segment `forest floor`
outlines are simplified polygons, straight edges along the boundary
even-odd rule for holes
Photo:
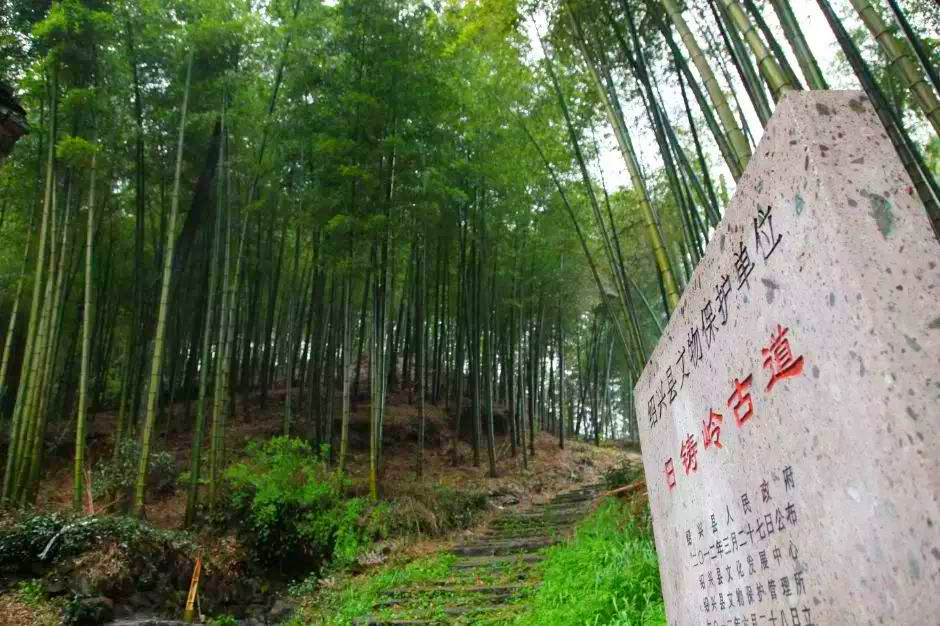
[[[414,470],[418,415],[406,393],[390,397],[386,416],[382,499],[396,507],[414,530],[393,535],[375,545],[349,572],[326,572],[324,577],[297,578],[293,572],[258,571],[232,536],[203,531],[174,535],[181,528],[186,500],[182,480],[173,481],[147,503],[146,518],[155,535],[137,532],[144,552],[153,551],[152,576],[164,576],[162,584],[142,593],[138,581],[149,577],[140,571],[142,556],[127,541],[109,540],[90,553],[81,554],[51,571],[37,565],[18,575],[0,577],[0,624],[53,623],[48,603],[29,601],[30,590],[43,597],[100,594],[114,610],[115,617],[178,617],[196,553],[205,554],[201,594],[215,596],[210,614],[239,616],[244,624],[275,624],[289,618],[298,606],[312,612],[310,589],[329,588],[336,576],[368,576],[389,566],[438,557],[463,545],[471,545],[517,516],[527,520],[536,511],[553,512],[553,500],[565,493],[588,494],[578,488],[602,483],[606,473],[630,460],[639,462],[636,454],[614,446],[571,441],[560,451],[556,439],[545,432],[535,436],[535,456],[524,468],[521,450],[513,458],[506,435],[497,435],[497,478],[486,477],[486,450],[482,450],[480,467],[473,467],[471,446],[461,439],[455,456],[450,450],[453,434],[443,408],[428,405],[424,478],[417,480]],[[264,407],[258,397],[238,400],[235,418],[229,422],[225,440],[230,462],[242,459],[248,442],[278,435],[282,429],[284,392],[270,394]],[[70,433],[66,431],[52,435],[54,442],[35,508],[39,513],[68,512],[71,495]],[[352,414],[351,427],[350,496],[367,493],[369,404],[361,401]],[[154,443],[155,451],[168,453],[178,478],[183,478],[189,463],[191,434],[172,425],[187,423],[185,408],[178,404]],[[89,437],[91,468],[111,455],[114,414],[100,413],[90,422]],[[486,506],[460,523],[443,519],[441,497],[483,494]],[[527,546],[500,535],[486,542],[510,542],[512,549],[537,550],[549,544],[546,540]],[[96,515],[112,513],[109,502],[94,502]],[[570,526],[582,516],[571,513],[564,523]],[[305,424],[298,418],[295,430],[303,432]],[[319,618],[295,623],[322,623]],[[551,537],[564,536],[556,528]],[[484,544],[470,550],[488,550]],[[577,504],[590,505],[589,497]]]
[[[551,625],[665,626],[665,614],[643,480],[637,480],[622,498],[602,497],[607,484],[592,484],[565,491],[542,503],[497,514],[486,523],[465,533],[459,542],[420,557],[393,560],[370,571],[323,580],[301,594],[301,605],[289,626],[314,624],[326,626],[507,625]]]
[[[357,580],[345,581],[346,593],[315,596],[309,605],[302,607],[298,623],[351,624],[355,626],[382,626],[395,624],[500,623],[509,622],[524,610],[539,581],[534,568],[545,559],[545,548],[561,541],[568,535],[573,525],[589,514],[603,484],[585,486],[555,496],[545,503],[499,512],[485,524],[466,532],[454,545],[421,559],[392,567],[381,575],[369,574]]]

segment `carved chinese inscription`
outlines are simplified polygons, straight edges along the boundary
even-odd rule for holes
[[[861,95],[851,92],[804,92],[785,95],[660,340],[634,390],[664,596],[670,624],[713,626],[817,626],[861,623],[934,624],[940,611],[940,500],[937,496],[940,460],[940,250],[924,210],[875,115]],[[890,209],[891,230],[878,218]],[[834,114],[820,117],[817,103]]]

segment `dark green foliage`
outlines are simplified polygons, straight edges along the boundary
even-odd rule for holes
[[[634,459],[625,457],[621,461],[618,465],[605,472],[604,481],[608,488],[613,489],[618,487],[625,486],[643,477],[643,469],[641,463]]]
[[[525,624],[657,625],[666,623],[656,555],[650,526],[632,518],[627,506],[609,498],[592,516],[579,526],[574,537],[569,542],[549,549],[547,558],[541,566],[543,579],[532,600],[532,611],[519,618],[516,623]]]
[[[231,465],[225,473],[230,491],[232,519],[238,520],[236,530],[261,563],[282,565],[289,560],[293,566],[315,568],[332,558],[335,564],[351,563],[374,536],[381,533],[382,508],[373,506],[358,498],[344,499],[342,482],[321,457],[314,454],[308,443],[296,438],[276,437],[267,441],[250,443],[246,451],[247,460]]]
[[[45,591],[41,580],[35,579],[24,580],[17,583],[17,590],[21,601],[30,606],[37,606],[45,597]]]
[[[63,559],[93,550],[111,541],[126,544],[129,550],[136,550],[145,544],[158,545],[190,553],[195,552],[195,546],[186,533],[156,529],[133,518],[112,516],[102,517],[76,517],[55,513],[29,516],[0,530],[0,569],[15,569],[25,568],[36,562],[49,566]],[[40,557],[45,551],[45,558]]]
[[[140,446],[137,439],[128,438],[122,441],[116,459],[102,459],[96,466],[92,475],[92,491],[97,503],[99,498],[104,498],[109,505],[113,500],[118,506],[119,511],[129,504],[135,480],[140,452]],[[150,453],[149,467],[147,477],[147,491],[150,496],[165,495],[175,487],[177,480],[177,469],[172,454],[165,451]]]

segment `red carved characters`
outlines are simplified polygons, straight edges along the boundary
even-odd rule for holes
[[[752,382],[752,376],[750,373],[743,381],[739,381],[736,377],[734,380],[734,391],[729,398],[727,402],[728,406],[732,408],[737,426],[740,427],[753,415],[753,402],[750,393],[750,389]],[[746,410],[743,408],[746,404]]]
[[[669,458],[665,463],[665,470],[667,481],[668,486],[671,491],[676,485],[675,472],[674,470],[673,459]]]
[[[703,422],[703,440],[705,449],[712,445],[719,449],[723,447],[720,441],[720,425],[723,420],[723,416],[710,409],[708,419]]]
[[[692,434],[688,434],[687,438],[683,443],[680,451],[680,455],[684,469],[687,475],[697,470],[697,442]]]
[[[770,346],[761,350],[763,359],[763,368],[770,370],[770,378],[764,391],[768,393],[779,380],[798,376],[804,371],[804,356],[794,357],[787,336],[788,328],[778,324],[771,336]],[[753,374],[749,373],[744,379],[733,378],[733,391],[727,400],[727,405],[732,411],[736,426],[740,429],[754,414],[754,399],[751,394],[751,388],[753,384]],[[709,407],[708,416],[702,423],[702,440],[704,449],[711,447],[724,449],[720,437],[724,416]],[[687,476],[698,470],[697,458],[698,444],[694,435],[690,433],[681,441],[680,452],[680,460]],[[665,462],[665,474],[670,491],[678,485],[672,457]],[[683,379],[688,375],[683,372]]]
[[[804,361],[802,356],[794,359],[786,334],[789,330],[777,324],[777,334],[772,333],[770,347],[761,349],[764,360],[763,368],[771,370],[771,377],[765,390],[769,391],[778,380],[793,377],[802,373]]]

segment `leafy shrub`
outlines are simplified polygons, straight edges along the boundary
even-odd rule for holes
[[[94,470],[92,480],[92,492],[95,497],[115,500],[122,508],[129,504],[137,474],[140,451],[139,442],[134,438],[126,438],[119,446],[117,458],[99,461]],[[168,451],[150,453],[146,490],[149,496],[164,495],[172,491],[176,484],[177,471],[173,457]]]
[[[293,438],[278,437],[262,442],[252,442],[247,449],[247,460],[232,465],[225,471],[233,512],[240,521],[238,528],[239,535],[260,561],[270,564],[282,564],[286,561],[294,566],[317,567],[332,557],[339,564],[352,562],[375,535],[375,525],[371,520],[377,509],[359,498],[344,500],[342,482],[303,440]]]
[[[628,506],[608,498],[595,513],[578,527],[575,535],[569,542],[550,548],[541,566],[543,576],[541,584],[532,599],[532,610],[516,620],[521,624],[592,624],[614,626],[665,625],[665,615],[655,549],[649,526],[631,517]]]
[[[29,516],[5,528],[0,529],[0,567],[26,568],[38,561],[50,564],[62,559],[92,550],[108,542],[115,541],[135,546],[150,544],[171,547],[191,552],[195,549],[187,534],[179,532],[155,529],[132,518],[107,516],[97,517],[75,517],[54,513]]]
[[[28,606],[35,607],[44,599],[45,595],[43,586],[41,580],[35,579],[20,581],[17,586],[17,590],[21,601]]]
[[[613,489],[618,487],[625,486],[643,477],[643,469],[640,463],[631,458],[624,457],[618,465],[605,472],[604,479],[608,488]]]

